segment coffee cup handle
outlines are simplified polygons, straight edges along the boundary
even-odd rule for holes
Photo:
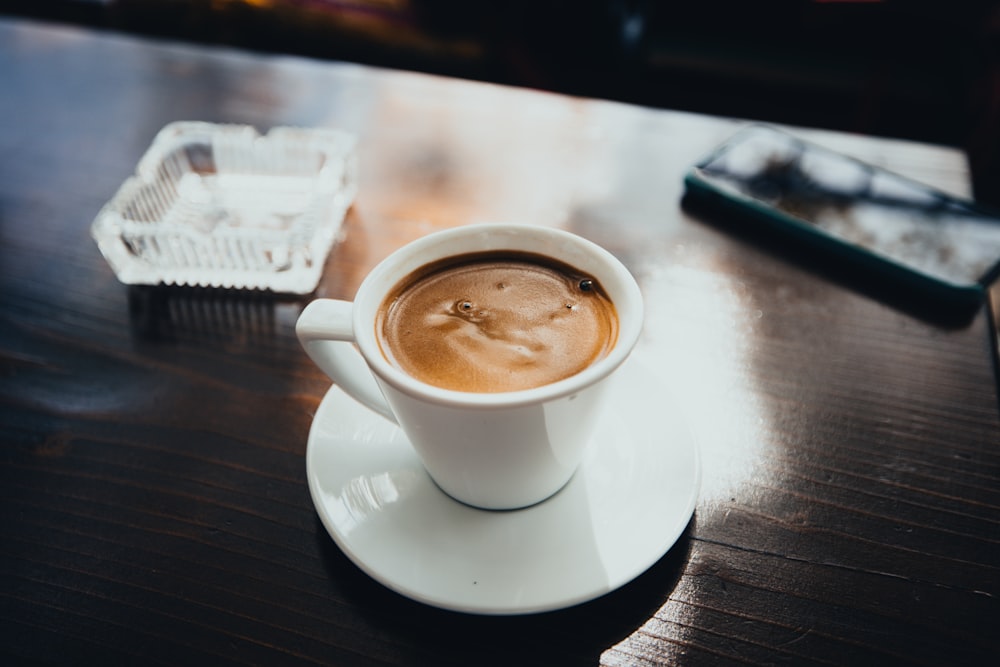
[[[309,357],[346,393],[354,399],[396,424],[397,420],[363,358],[354,344],[355,339],[352,323],[352,302],[329,299],[317,299],[308,304],[299,317],[296,324],[296,334]]]

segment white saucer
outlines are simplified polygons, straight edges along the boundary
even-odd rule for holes
[[[698,449],[688,426],[666,396],[662,386],[633,360],[620,370],[610,403],[595,432],[594,446],[570,483],[550,499],[527,509],[502,512],[478,510],[451,499],[431,481],[399,428],[353,401],[336,387],[331,388],[318,409],[309,436],[306,461],[310,492],[323,524],[341,550],[363,571],[397,593],[427,604],[451,610],[484,614],[520,614],[555,610],[591,600],[624,585],[652,566],[679,538],[692,516],[701,479]]]

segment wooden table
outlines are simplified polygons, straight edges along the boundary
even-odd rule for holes
[[[88,31],[0,21],[0,517],[0,652],[3,663],[412,665],[417,664],[988,664],[1000,658],[1000,422],[991,324],[985,308],[967,325],[945,328],[820,274],[784,252],[706,223],[679,208],[683,169],[740,125],[733,121],[361,67],[157,43]],[[645,291],[649,315],[637,355],[664,380],[665,393],[692,421],[700,442],[704,473],[696,514],[679,542],[648,571],[616,592],[573,608],[534,616],[471,616],[430,608],[400,596],[368,578],[339,551],[318,520],[305,483],[304,455],[310,423],[329,382],[301,351],[292,328],[306,299],[198,290],[128,289],[117,281],[88,234],[91,222],[165,123],[183,119],[273,125],[336,126],[360,136],[361,187],[341,244],[332,253],[317,295],[349,298],[371,265],[396,247],[431,230],[483,220],[509,220],[563,227],[601,243],[627,263]],[[961,194],[969,187],[964,157],[952,149],[797,129],[814,140]]]

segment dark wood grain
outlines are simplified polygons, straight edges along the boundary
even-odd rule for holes
[[[927,320],[772,244],[726,230],[680,207],[683,169],[734,130],[738,122],[369,68],[155,43],[103,33],[0,21],[0,496],[0,650],[4,663],[448,665],[473,664],[991,664],[1000,659],[1000,423],[992,330],[986,308],[958,327]],[[256,124],[342,127],[360,136],[361,189],[316,295],[350,297],[370,267],[395,247],[435,229],[482,220],[513,220],[569,228],[606,246],[625,261],[642,285],[649,311],[639,351],[695,426],[702,449],[705,478],[695,516],[677,545],[647,572],[619,591],[572,609],[527,617],[479,618],[429,608],[391,593],[355,568],[324,533],[306,489],[304,455],[311,419],[330,383],[301,352],[292,327],[306,299],[194,289],[127,288],[118,283],[89,236],[89,225],[164,124],[185,119]],[[969,191],[963,155],[946,148],[799,129],[807,137],[960,194]]]

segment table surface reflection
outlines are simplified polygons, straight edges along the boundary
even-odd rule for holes
[[[994,331],[986,307],[961,326],[931,321],[844,278],[813,270],[809,261],[681,209],[683,170],[740,126],[741,122],[357,66],[184,46],[20,21],[0,21],[0,384],[2,571],[0,651],[10,662],[405,664],[987,664],[1000,658],[1000,451]],[[606,246],[633,270],[648,302],[647,322],[636,354],[698,433],[704,473],[696,514],[679,542],[649,570],[616,592],[567,610],[522,617],[480,617],[437,610],[403,598],[369,579],[337,549],[319,522],[306,488],[304,454],[312,418],[330,384],[299,348],[292,327],[306,299],[191,289],[128,289],[117,281],[89,236],[89,226],[163,125],[176,120],[340,127],[360,136],[360,190],[315,296],[349,298],[372,265],[399,245],[437,229],[480,221],[515,221],[566,228]],[[797,128],[800,135],[961,195],[969,189],[964,156],[953,149]]]

